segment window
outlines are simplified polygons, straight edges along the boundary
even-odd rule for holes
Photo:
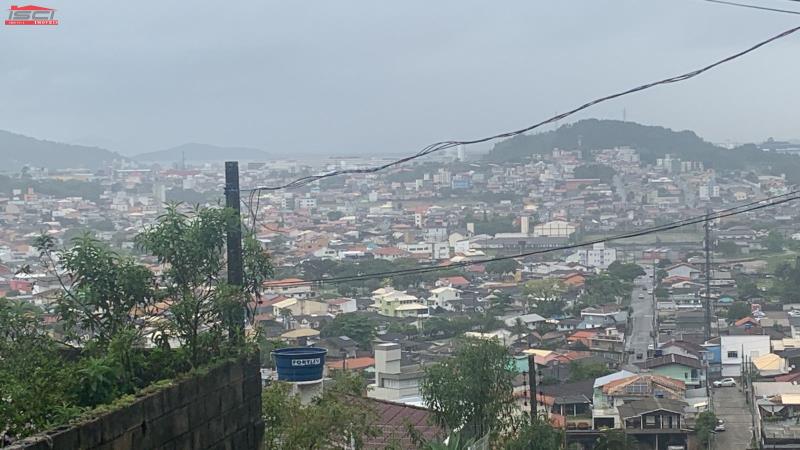
[[[656,422],[656,417],[652,415],[648,415],[650,416],[645,416],[645,425],[650,426],[655,426]]]
[[[738,352],[736,351],[728,351],[727,353],[727,357],[730,358],[738,358]]]

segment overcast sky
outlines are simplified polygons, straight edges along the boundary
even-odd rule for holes
[[[156,150],[188,142],[259,147],[277,155],[360,152],[381,153],[411,152],[432,141],[453,138],[464,139],[521,127],[599,96],[699,67],[798,24],[797,16],[736,8],[693,0],[540,0],[509,1],[427,0],[379,1],[374,0],[262,1],[258,2],[45,0],[37,5],[57,8],[58,27],[0,26],[0,83],[4,88],[0,103],[0,129],[54,140],[100,144],[127,153]],[[695,131],[714,142],[800,137],[800,33],[691,81],[638,94],[600,106],[577,116],[621,119],[625,108],[628,120]],[[777,0],[748,0],[763,5],[792,8],[794,4]],[[3,0],[4,7],[27,2]]]

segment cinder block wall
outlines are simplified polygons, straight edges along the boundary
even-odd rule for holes
[[[64,427],[25,439],[6,448],[15,450],[66,449],[138,450],[143,449],[236,449],[261,449],[264,426],[261,415],[261,388],[260,369],[257,357],[252,359],[226,363],[214,368],[204,375],[200,375],[178,382],[174,385],[137,399],[132,404],[77,425]]]

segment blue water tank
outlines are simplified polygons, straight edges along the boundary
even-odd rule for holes
[[[282,381],[295,382],[313,381],[322,379],[326,353],[327,349],[312,347],[294,347],[273,350],[272,355],[275,361],[278,374],[278,379]]]

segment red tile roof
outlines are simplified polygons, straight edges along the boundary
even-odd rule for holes
[[[385,449],[390,443],[402,449],[418,449],[408,431],[409,426],[414,428],[418,434],[426,440],[443,439],[446,435],[446,431],[442,428],[433,424],[430,411],[420,407],[394,403],[375,399],[363,399],[366,407],[374,409],[374,422],[372,423],[380,432],[378,436],[365,438],[364,449]]]

